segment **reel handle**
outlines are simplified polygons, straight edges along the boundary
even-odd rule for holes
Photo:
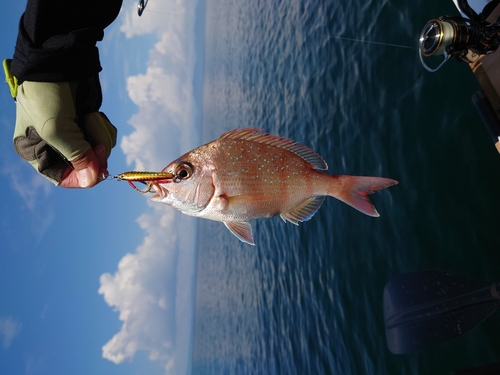
[[[428,72],[433,73],[440,69],[448,60],[451,56],[445,52],[442,56],[443,56],[443,59],[436,68],[432,68],[427,65],[424,59],[424,56],[421,50],[419,48],[419,57],[422,65]]]

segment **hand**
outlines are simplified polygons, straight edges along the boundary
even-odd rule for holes
[[[107,164],[107,160],[104,145],[97,145],[84,153],[72,161],[72,167],[67,167],[62,176],[59,186],[66,188],[86,188],[93,187],[102,180],[100,176],[108,177]]]
[[[44,82],[24,82],[18,88],[18,93],[16,98],[17,106],[16,127],[14,135],[14,145],[18,154],[36,168],[38,172],[55,184],[64,187],[93,187],[100,181],[98,177],[103,174],[107,176],[107,159],[116,143],[116,128],[112,125],[104,114],[100,112],[90,112],[76,123],[75,96],[76,84],[67,82],[54,83]]]

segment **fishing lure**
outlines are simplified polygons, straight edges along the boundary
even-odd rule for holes
[[[110,178],[117,180],[127,181],[128,183],[133,189],[142,194],[150,192],[152,188],[154,183],[162,182],[163,183],[168,182],[168,180],[172,180],[174,177],[173,173],[163,172],[134,171],[130,171],[113,176]],[[147,186],[145,190],[141,190],[134,185],[134,182],[140,182],[146,184]]]

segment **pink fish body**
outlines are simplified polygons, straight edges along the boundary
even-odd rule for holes
[[[398,183],[388,178],[339,175],[329,175],[318,171],[328,169],[325,161],[311,149],[286,138],[270,135],[253,128],[233,130],[224,134],[218,139],[192,150],[167,166],[162,172],[172,173],[174,177],[171,181],[152,184],[157,194],[152,200],[170,205],[189,215],[223,222],[230,231],[242,241],[254,245],[252,230],[249,221],[254,219],[267,218],[280,215],[283,220],[296,224],[310,219],[320,207],[326,195],[332,196],[371,216],[380,216],[366,195]]]

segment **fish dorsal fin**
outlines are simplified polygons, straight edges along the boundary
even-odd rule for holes
[[[282,219],[296,225],[300,222],[306,221],[311,219],[320,207],[324,200],[325,196],[317,196],[311,198],[307,200],[297,207],[291,211],[280,215]]]
[[[292,140],[279,136],[275,136],[268,133],[263,133],[260,129],[252,128],[246,128],[242,129],[236,129],[223,134],[219,139],[235,139],[246,140],[255,142],[288,150],[288,151],[292,152],[306,161],[311,164],[314,169],[323,170],[327,170],[328,166],[321,156],[307,146],[299,144]]]
[[[231,232],[234,235],[241,241],[255,246],[251,225],[247,222],[224,222],[225,225]]]

